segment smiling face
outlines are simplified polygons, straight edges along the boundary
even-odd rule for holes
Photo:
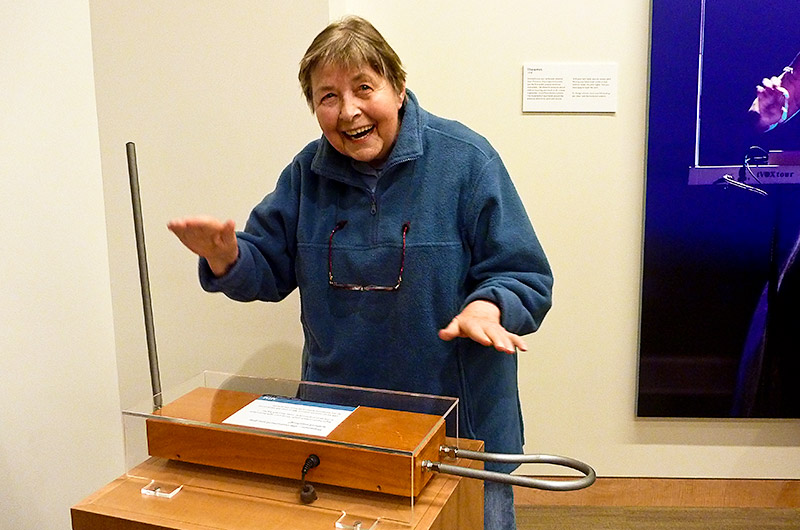
[[[314,111],[325,138],[338,152],[359,161],[379,166],[387,159],[397,138],[400,124],[398,113],[404,100],[404,89],[398,94],[389,82],[369,67],[345,68],[331,63],[314,68],[311,77]]]

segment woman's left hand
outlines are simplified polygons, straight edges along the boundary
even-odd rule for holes
[[[514,354],[517,350],[526,351],[527,346],[524,340],[518,335],[508,332],[500,323],[500,310],[494,303],[484,300],[476,300],[467,305],[462,312],[458,315],[443,329],[438,332],[439,336],[442,340],[449,341],[457,337],[468,338],[485,346],[492,346],[497,350],[505,353]]]

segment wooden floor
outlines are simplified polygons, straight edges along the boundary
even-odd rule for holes
[[[794,530],[800,529],[800,481],[774,480],[670,479],[619,478],[600,478],[589,488],[574,492],[552,492],[515,487],[518,529],[523,530]]]
[[[598,478],[594,485],[582,490],[571,492],[554,492],[515,487],[516,505],[557,506],[677,507],[776,508],[800,508],[800,480],[696,479],[605,478]]]
[[[635,507],[547,506],[517,506],[517,530],[797,530],[800,526],[800,510],[787,508],[699,508]]]

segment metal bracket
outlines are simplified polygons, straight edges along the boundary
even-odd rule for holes
[[[140,491],[142,495],[152,496],[171,499],[181,491],[183,485],[169,484],[170,483],[159,482],[155,480],[151,480],[147,486],[142,487]]]
[[[335,528],[343,530],[372,530],[377,529],[380,521],[380,518],[373,520],[375,521],[354,516],[349,516],[346,512],[342,512],[342,516],[335,522]]]

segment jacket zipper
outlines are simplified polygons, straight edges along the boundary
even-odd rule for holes
[[[369,192],[370,196],[370,212],[372,216],[376,215],[377,211],[377,201],[376,197],[375,192],[371,191]]]

